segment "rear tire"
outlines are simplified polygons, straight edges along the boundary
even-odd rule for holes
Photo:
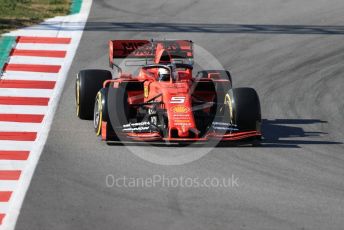
[[[93,118],[95,98],[98,92],[103,86],[104,81],[112,79],[112,75],[110,71],[104,70],[99,70],[93,69],[91,70],[83,70],[78,73],[75,85],[76,106],[76,110],[77,116],[81,119],[90,120]]]

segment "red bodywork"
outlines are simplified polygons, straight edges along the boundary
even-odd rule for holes
[[[194,98],[201,98],[209,102],[213,102],[216,96],[216,92],[204,90],[195,90],[195,84],[202,83],[213,83],[225,85],[231,85],[230,80],[222,78],[218,73],[209,73],[208,76],[197,79],[193,78],[192,73],[192,69],[186,68],[177,68],[175,71],[175,76],[168,81],[158,81],[158,68],[146,68],[143,66],[135,77],[129,73],[125,73],[121,72],[117,78],[104,82],[103,87],[109,87],[118,88],[121,84],[137,82],[142,83],[143,89],[127,91],[128,98],[127,101],[128,105],[144,104],[150,102],[161,102],[159,109],[164,110],[168,118],[168,123],[165,136],[156,131],[142,132],[131,132],[115,133],[122,138],[141,141],[205,141],[212,139],[227,141],[233,141],[255,137],[261,137],[261,132],[257,130],[233,131],[229,133],[218,133],[215,131],[211,131],[201,136],[194,117],[193,108],[193,102]],[[193,60],[193,55],[192,42],[185,40],[163,41],[157,41],[153,42],[145,40],[115,40],[109,42],[109,56],[110,64],[112,67],[117,59],[124,59],[128,60],[140,58],[144,60],[150,59],[153,65],[163,65],[182,60]],[[102,139],[107,141],[108,137],[107,128],[108,122],[102,122]],[[203,110],[209,113],[209,107]]]

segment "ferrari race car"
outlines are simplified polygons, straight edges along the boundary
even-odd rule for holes
[[[111,40],[109,44],[109,59],[110,67],[118,71],[113,71],[93,69],[81,70],[78,74],[76,80],[76,114],[81,119],[93,119],[96,134],[104,141],[159,141],[172,142],[205,141],[209,140],[230,141],[260,139],[262,135],[260,130],[261,122],[261,114],[259,98],[254,88],[232,88],[232,81],[230,73],[224,70],[202,70],[193,76],[193,42],[186,40]],[[124,72],[123,68],[135,68],[130,72]]]

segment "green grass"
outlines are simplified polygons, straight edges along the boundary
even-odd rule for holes
[[[19,28],[39,23],[40,22],[47,18],[50,18],[56,16],[69,14],[71,3],[72,0],[0,0],[0,34]]]
[[[11,50],[16,38],[11,36],[4,36],[0,37],[0,76],[3,69],[4,64],[7,62],[8,56]]]

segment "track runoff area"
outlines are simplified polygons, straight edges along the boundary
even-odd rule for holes
[[[14,229],[21,206],[46,140],[59,99],[70,67],[82,35],[83,30],[93,0],[78,1],[73,2],[70,15],[49,19],[39,25],[19,30],[6,35],[0,39],[1,58],[0,67],[1,71],[0,88],[0,229]],[[69,29],[70,25],[77,26],[77,30]]]

